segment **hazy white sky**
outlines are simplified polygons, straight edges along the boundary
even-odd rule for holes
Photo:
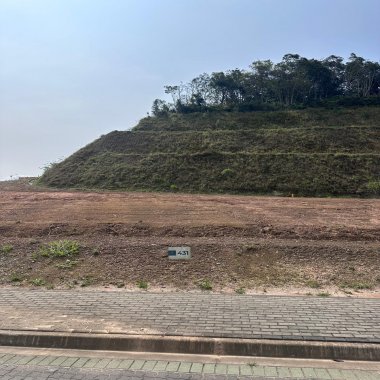
[[[346,58],[353,52],[372,60],[380,61],[379,0],[0,0],[0,179],[18,175],[38,175],[45,165],[67,156],[101,135],[116,129],[123,130],[131,128],[149,111],[155,98],[164,96],[163,86],[189,80],[201,73],[236,68],[247,68],[252,61],[259,59],[280,60],[285,53],[297,53],[307,57],[323,58],[335,53]]]

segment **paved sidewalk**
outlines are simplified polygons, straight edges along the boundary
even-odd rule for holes
[[[335,298],[265,296],[170,293],[127,292],[80,290],[65,291],[47,290],[24,290],[0,289],[0,330],[29,330],[71,332],[88,332],[132,334],[148,334],[261,339],[275,339],[373,343],[380,343],[380,299]]]
[[[73,356],[69,349],[68,354],[61,355],[53,352],[49,354],[38,353],[32,354],[18,354],[13,351],[0,353],[0,379],[27,379],[31,380],[54,379],[60,380],[65,379],[85,380],[94,379],[153,379],[157,378],[164,379],[182,379],[229,380],[268,379],[286,380],[294,379],[301,380],[307,379],[342,380],[380,380],[380,373],[379,366],[371,366],[378,368],[360,369],[349,368],[345,363],[336,363],[332,364],[325,361],[311,365],[304,363],[297,366],[291,365],[265,365],[255,362],[255,358],[240,364],[224,362],[203,362],[185,359],[179,360],[157,360],[153,358],[113,357],[111,352],[103,356],[88,356],[77,351]]]

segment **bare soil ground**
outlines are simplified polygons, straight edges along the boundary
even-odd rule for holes
[[[31,186],[28,179],[10,182],[0,182],[0,285],[5,286],[33,286],[32,282],[43,286],[60,288],[82,286],[136,289],[136,282],[146,281],[150,289],[166,291],[174,289],[194,291],[200,288],[200,282],[207,280],[215,291],[265,292],[277,294],[320,294],[380,296],[380,199],[293,198],[190,194],[85,192],[49,191]],[[46,258],[37,253],[44,244],[58,240],[73,240],[81,245],[79,254],[73,258]],[[165,253],[169,245],[191,245],[193,257],[190,261],[169,261]]]

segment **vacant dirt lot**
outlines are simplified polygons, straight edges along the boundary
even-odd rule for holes
[[[32,286],[31,283],[51,287],[94,286],[111,286],[135,288],[137,282],[146,281],[149,287],[165,290],[176,288],[192,290],[199,289],[200,282],[206,280],[217,291],[282,292],[354,294],[378,295],[380,283],[380,199],[329,199],[145,193],[99,193],[39,191],[23,183],[0,183],[0,284],[12,286]],[[40,255],[40,248],[50,241],[73,240],[80,244],[80,253],[70,258],[50,258]],[[168,245],[188,245],[192,247],[193,259],[188,262],[169,262],[165,254]]]

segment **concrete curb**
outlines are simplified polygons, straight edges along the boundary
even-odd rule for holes
[[[380,344],[299,341],[247,339],[189,337],[146,335],[104,334],[74,333],[66,333],[58,332],[54,333],[19,331],[1,331],[0,336],[0,346],[7,346],[76,349],[149,352],[214,355],[252,356],[317,359],[336,359],[349,360],[380,361]]]

